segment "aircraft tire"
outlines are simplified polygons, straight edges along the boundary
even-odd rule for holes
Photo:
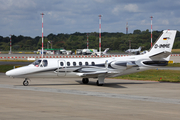
[[[30,83],[26,80],[24,80],[23,83],[24,86],[28,86],[29,84]]]
[[[96,85],[99,86],[103,86],[103,84],[99,84],[99,81],[97,79]]]
[[[83,84],[88,84],[89,83],[89,79],[87,78],[83,78],[82,81]]]

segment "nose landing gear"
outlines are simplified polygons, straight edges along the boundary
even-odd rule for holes
[[[23,80],[23,85],[26,86],[30,85],[29,84],[28,78],[25,78],[24,82]]]

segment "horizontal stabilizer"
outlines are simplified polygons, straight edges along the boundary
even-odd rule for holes
[[[149,57],[152,59],[158,59],[167,58],[171,53],[172,52],[164,51],[159,53],[158,53],[151,56]]]

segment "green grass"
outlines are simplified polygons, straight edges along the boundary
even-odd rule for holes
[[[3,72],[4,73],[9,70],[13,69],[14,65],[0,65],[0,72]]]
[[[138,72],[140,73],[135,73],[127,75],[120,76],[118,77],[114,77],[118,79],[123,79],[138,80],[146,80],[155,81],[170,82],[180,82],[180,71],[176,70],[146,70],[148,71]]]
[[[175,63],[171,64],[166,65],[169,67],[180,67],[180,63]]]
[[[180,49],[172,49],[172,53],[180,53]]]

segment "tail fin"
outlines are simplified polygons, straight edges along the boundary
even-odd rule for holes
[[[164,30],[162,34],[157,40],[153,46],[150,50],[149,53],[148,52],[150,58],[154,60],[159,60],[163,59],[167,61],[169,61],[170,56],[169,58],[169,56],[171,53],[173,46],[176,34],[177,31],[175,30]]]
[[[103,53],[103,54],[107,54],[106,53],[109,49],[110,48],[106,48]]]

